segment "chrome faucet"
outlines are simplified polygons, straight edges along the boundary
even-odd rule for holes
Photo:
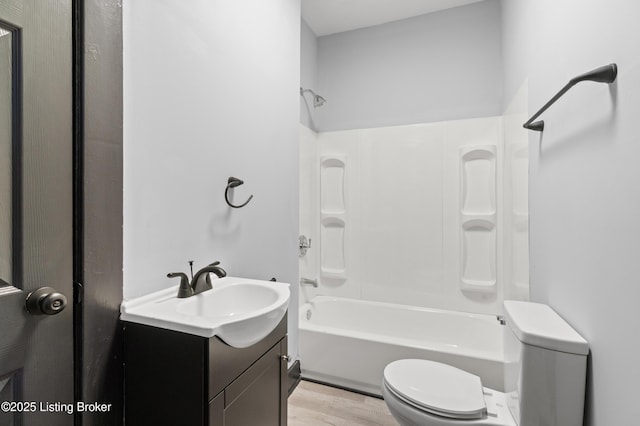
[[[217,261],[204,267],[198,271],[193,276],[191,283],[190,284],[186,274],[182,273],[170,273],[166,276],[170,278],[178,277],[181,279],[177,297],[180,298],[187,298],[203,292],[212,288],[212,284],[208,273],[215,273],[219,278],[226,277],[226,272],[222,267],[218,266],[221,262]]]

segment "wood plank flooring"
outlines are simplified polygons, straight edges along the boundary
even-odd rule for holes
[[[288,426],[394,426],[398,425],[389,412],[385,403],[382,399],[375,398],[303,380],[296,388],[288,400]]]

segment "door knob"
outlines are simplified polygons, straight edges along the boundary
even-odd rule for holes
[[[62,294],[49,287],[42,287],[28,294],[25,304],[28,312],[33,315],[53,315],[63,311],[67,303],[67,298]]]

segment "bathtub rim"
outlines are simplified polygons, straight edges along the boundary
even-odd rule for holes
[[[319,298],[319,302],[342,302],[373,305],[382,305],[386,307],[416,311],[458,316],[477,319],[488,324],[493,320],[496,327],[503,327],[495,316],[490,314],[464,312],[402,304],[349,298],[333,296],[318,295],[299,306],[299,332],[307,331],[311,332],[342,336],[360,340],[373,341],[379,343],[391,344],[408,347],[414,349],[421,349],[440,352],[450,353],[457,356],[471,357],[494,362],[504,362],[504,357],[501,337],[499,346],[495,352],[484,351],[466,346],[462,348],[436,342],[392,336],[390,335],[325,325],[314,324],[306,318],[306,312],[308,308],[315,309],[314,301]]]

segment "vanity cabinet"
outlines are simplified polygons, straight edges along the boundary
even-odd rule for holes
[[[125,425],[130,426],[152,425],[157,426],[204,426],[287,426],[287,340],[286,333],[287,319],[286,314],[276,328],[261,341],[247,348],[235,348],[227,345],[217,337],[207,338],[125,321]]]

